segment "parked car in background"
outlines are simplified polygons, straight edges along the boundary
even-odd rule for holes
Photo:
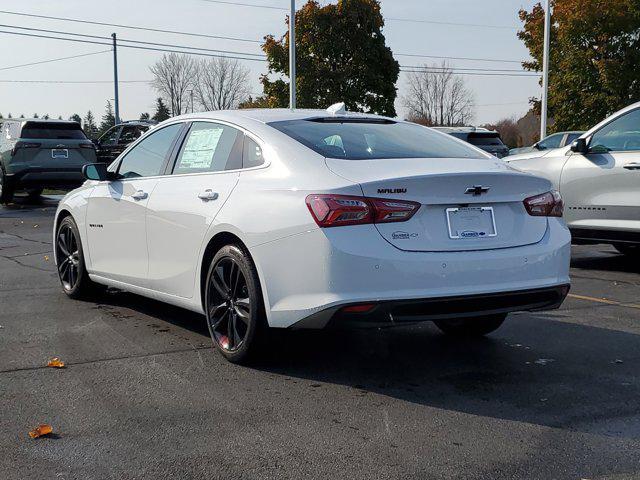
[[[110,163],[118,157],[132,142],[136,140],[156,124],[157,122],[140,120],[141,121],[129,121],[116,125],[103,134],[100,138],[94,141],[96,147],[98,162]]]
[[[433,127],[437,130],[465,141],[499,158],[507,156],[509,151],[508,147],[503,143],[498,132],[478,127]]]
[[[640,103],[636,103],[614,114],[582,135],[569,146],[542,152],[534,152],[504,159],[513,167],[548,178],[561,193],[566,204],[565,213],[566,222],[572,234],[574,243],[610,243],[622,253],[640,255]]]
[[[569,145],[583,134],[583,131],[570,131],[568,132],[560,132],[547,136],[542,140],[528,147],[513,148],[509,150],[509,155],[528,153],[534,151],[543,151],[563,147]]]
[[[66,189],[78,187],[84,180],[82,169],[84,164],[96,162],[96,154],[94,145],[85,135],[81,127],[77,122],[57,120],[27,119],[12,120],[8,119],[3,122],[0,137],[0,203],[10,203],[16,191],[26,190],[31,197],[38,197],[45,188],[59,188]]]
[[[112,163],[85,166],[88,182],[60,201],[54,224],[55,259],[64,293],[77,298],[96,282],[168,302],[206,315],[212,340],[226,359],[242,363],[264,341],[267,328],[319,328],[350,323],[373,328],[433,320],[444,333],[461,336],[484,335],[500,327],[509,312],[558,308],[569,290],[570,235],[562,219],[562,202],[548,180],[517,171],[498,159],[451,137],[416,124],[373,115],[345,113],[342,104],[327,110],[262,109],[201,113],[172,118],[148,132]]]

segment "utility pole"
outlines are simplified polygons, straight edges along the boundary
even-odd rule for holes
[[[543,80],[542,89],[541,112],[541,120],[540,139],[546,138],[547,130],[548,102],[549,76],[550,39],[551,21],[551,13],[550,4],[551,0],[546,0],[545,11],[544,38],[543,65]]]
[[[293,111],[296,107],[296,59],[295,36],[295,0],[291,0],[291,6],[289,24],[289,49],[290,91],[290,109]]]
[[[113,53],[114,75],[114,91],[115,123],[116,125],[120,123],[119,106],[119,98],[118,77],[117,54],[117,44],[116,33],[112,33],[113,45]]]

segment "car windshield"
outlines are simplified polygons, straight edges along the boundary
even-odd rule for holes
[[[21,134],[21,138],[34,139],[87,139],[79,124],[67,123],[41,122],[28,122],[23,128]]]
[[[468,142],[474,145],[483,146],[500,146],[504,145],[497,133],[470,133],[467,139]]]
[[[281,121],[268,124],[325,157],[352,160],[410,158],[486,158],[479,152],[448,136],[415,124],[395,122],[389,120],[320,118],[316,119]]]

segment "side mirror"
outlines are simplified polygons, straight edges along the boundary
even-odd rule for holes
[[[572,143],[570,148],[572,152],[583,154],[587,154],[589,149],[588,148],[587,142],[585,138],[578,138]]]
[[[538,142],[532,145],[532,147],[533,149],[537,150],[541,150],[543,149]]]
[[[113,179],[113,174],[107,171],[108,164],[104,163],[92,163],[90,164],[85,164],[82,168],[82,173],[84,177],[88,180],[101,181],[109,180]]]

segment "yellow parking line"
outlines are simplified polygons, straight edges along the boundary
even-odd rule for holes
[[[593,302],[619,306],[640,309],[640,305],[626,303],[610,300],[604,298],[600,298],[588,296],[573,294],[568,294],[568,297],[574,298],[580,300],[591,301]]]

